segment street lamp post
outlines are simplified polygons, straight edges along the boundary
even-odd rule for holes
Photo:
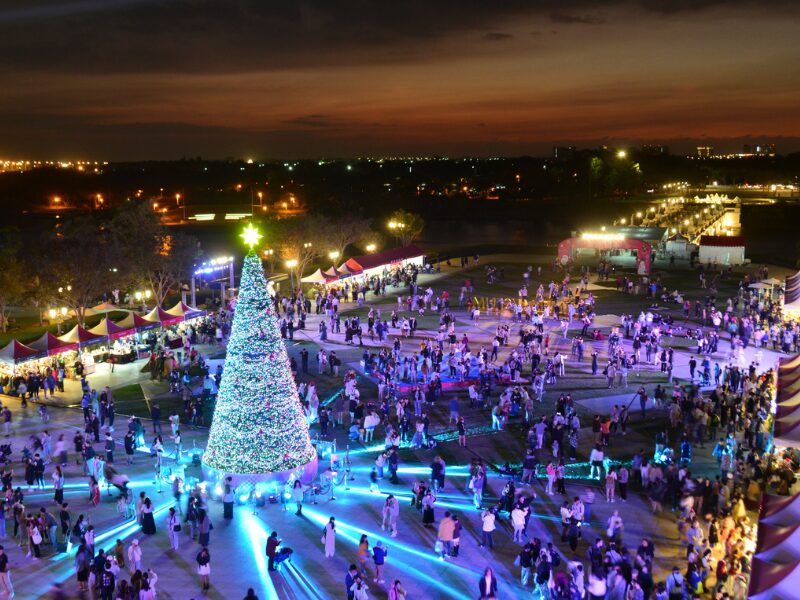
[[[58,309],[53,308],[49,309],[49,314],[51,321],[55,321],[57,325],[57,335],[61,336],[62,332],[61,325],[62,321],[66,318],[68,311],[67,307],[62,307]]]
[[[294,269],[297,266],[298,262],[296,259],[286,260],[286,266],[289,270],[290,274],[291,287],[292,294],[294,291],[294,281],[293,277]]]

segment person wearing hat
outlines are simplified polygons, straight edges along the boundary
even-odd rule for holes
[[[373,581],[379,583],[384,583],[384,579],[382,578],[382,574],[387,554],[388,554],[388,547],[384,547],[381,541],[378,541],[372,551],[376,572],[375,577]]]

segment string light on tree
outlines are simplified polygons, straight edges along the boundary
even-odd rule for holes
[[[272,478],[281,478],[281,474],[299,469],[312,476],[316,470],[316,451],[312,445],[284,343],[281,337],[273,299],[269,293],[261,261],[253,249],[262,237],[251,224],[240,236],[251,249],[245,258],[224,369],[203,463],[206,479],[217,479],[230,474],[234,479],[256,481]]]

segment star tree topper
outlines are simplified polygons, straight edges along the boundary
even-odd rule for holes
[[[255,229],[251,223],[242,231],[244,232],[239,236],[243,238],[245,244],[252,250],[258,244],[260,239],[263,237],[256,228]]]

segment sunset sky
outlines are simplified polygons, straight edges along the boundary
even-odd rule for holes
[[[602,143],[666,143],[680,153],[705,140],[723,150],[738,150],[743,142],[774,141],[782,153],[800,150],[800,6],[790,1],[639,0],[630,2],[453,0],[420,2],[216,0],[10,0],[0,10],[0,158],[83,158],[117,160],[156,158],[250,156],[261,158],[427,154],[474,155],[548,154],[553,143],[592,146]]]

